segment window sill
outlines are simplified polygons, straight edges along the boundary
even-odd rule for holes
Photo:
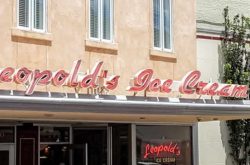
[[[89,40],[85,40],[85,47],[86,51],[93,52],[95,52],[107,54],[117,55],[118,53],[118,44],[116,43],[108,43],[96,41]]]
[[[173,63],[177,63],[177,59],[173,52],[165,52],[151,49],[150,52],[150,59],[156,61],[161,61]]]
[[[52,34],[50,33],[42,33],[30,31],[18,29],[19,28],[13,28],[12,27],[11,32],[12,37],[22,38],[37,40],[51,42],[52,40]]]

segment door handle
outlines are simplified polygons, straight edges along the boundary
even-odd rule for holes
[[[85,165],[88,165],[88,143],[85,143]]]

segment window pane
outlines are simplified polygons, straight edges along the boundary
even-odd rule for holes
[[[41,144],[40,147],[40,165],[69,165],[69,146],[67,145],[51,145]]]
[[[14,131],[14,127],[0,127],[0,143],[14,143],[14,136],[15,138]]]
[[[44,28],[44,14],[45,0],[34,0],[34,12],[33,10],[34,14],[34,28],[36,29],[43,30]]]
[[[40,130],[40,141],[43,142],[58,142],[56,143],[63,142],[69,142],[69,135],[70,137],[69,128],[67,127],[41,127]]]
[[[170,0],[163,0],[164,17],[164,48],[169,49],[171,48],[171,37],[170,34],[171,36],[170,32],[171,34],[170,28],[171,24],[170,17]]]
[[[108,163],[108,159],[107,153],[108,155],[107,136],[107,129],[105,128],[89,128],[85,127],[84,129],[79,128],[75,128],[73,132],[73,143],[74,141],[73,150],[74,153],[73,158],[74,162],[72,163],[75,165],[107,165]],[[86,160],[89,163],[85,164]]]
[[[99,19],[98,10],[99,12],[98,0],[90,0],[90,36],[93,38],[98,38],[99,34],[98,28],[99,24]]]
[[[25,27],[29,27],[29,0],[19,0],[19,26]]]
[[[153,11],[154,17],[154,47],[159,47],[159,48],[161,47],[160,38],[161,31],[160,30],[161,25],[160,20],[160,0],[155,0],[153,1],[153,5],[154,13]]]
[[[9,165],[9,151],[0,151],[0,159],[1,165]]]
[[[111,40],[111,14],[112,16],[111,12],[112,8],[111,10],[111,0],[103,0],[103,8],[102,12],[103,28],[103,39],[110,40]]]
[[[192,142],[191,137],[192,133],[191,131],[191,127],[187,126],[160,126],[154,125],[156,126],[136,126],[136,145],[137,161],[137,165],[185,165],[192,165]]]
[[[130,131],[131,133],[130,125],[128,124],[111,124],[112,128],[112,159],[113,165],[130,165],[132,164],[131,151],[131,136]]]

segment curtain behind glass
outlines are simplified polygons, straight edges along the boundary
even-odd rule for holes
[[[102,3],[103,10],[102,11],[103,28],[103,39],[107,40],[111,40],[111,0],[103,0]]]
[[[99,9],[98,0],[90,0],[90,36],[93,38],[98,38],[99,34],[98,28],[99,24],[99,15],[98,13]]]
[[[36,29],[43,30],[44,28],[44,14],[45,0],[34,0],[34,28]]]
[[[171,24],[170,19],[170,0],[163,0],[163,4],[164,16],[164,48],[166,49],[170,49],[171,47],[170,42],[171,44],[171,38],[170,34],[171,36],[170,28]]]
[[[29,0],[19,0],[19,26],[25,27],[29,27]]]
[[[153,8],[154,12],[153,10],[154,27],[154,47],[158,47],[159,48],[161,47],[160,38],[160,33],[161,35],[160,29],[161,25],[160,20],[160,0],[154,0],[153,3]]]

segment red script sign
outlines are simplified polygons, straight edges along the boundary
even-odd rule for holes
[[[25,93],[27,95],[32,95],[37,85],[46,85],[51,84],[55,86],[66,86],[70,87],[89,88],[96,88],[100,86],[104,87],[107,90],[113,90],[117,87],[120,76],[114,75],[107,78],[107,70],[101,72],[104,74],[100,74],[103,63],[102,61],[97,63],[89,74],[79,75],[79,72],[81,64],[81,60],[76,60],[73,64],[71,71],[69,73],[64,70],[59,70],[54,73],[49,70],[39,71],[41,70],[31,70],[25,67],[16,70],[11,67],[7,67],[0,71],[0,82],[11,82],[13,81],[18,84],[23,84],[27,85],[27,89]],[[105,79],[102,85],[98,80],[101,78]]]
[[[179,146],[175,143],[172,142],[168,144],[154,145],[146,144],[145,148],[144,159],[148,158],[149,157],[159,157],[160,155],[169,154],[173,154],[177,156],[179,156],[181,153]]]
[[[173,83],[177,83],[179,87],[178,91],[183,94],[193,94],[195,93],[199,95],[208,95],[213,96],[218,95],[216,96],[231,97],[243,98],[247,97],[248,87],[249,86],[243,85],[229,84],[209,83],[201,81],[200,80],[201,75],[200,71],[195,70],[195,71],[188,72],[186,76],[184,76],[182,80],[178,82],[171,79],[161,80],[157,78],[152,78],[153,76],[153,70],[151,69],[145,69],[140,71],[136,74],[132,80],[132,84],[126,89],[129,91],[137,92],[141,91],[158,92],[169,93],[174,90],[173,89]]]

